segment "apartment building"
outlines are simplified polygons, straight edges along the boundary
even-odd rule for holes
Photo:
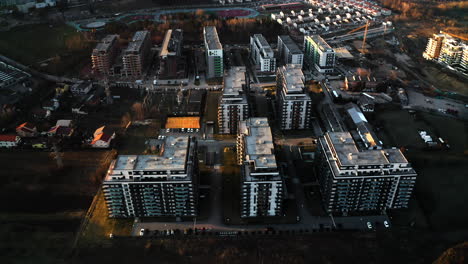
[[[256,70],[262,72],[276,72],[276,60],[274,56],[274,53],[271,47],[262,34],[256,34],[250,37],[250,55],[256,67]]]
[[[282,65],[291,64],[295,64],[300,65],[301,69],[303,65],[304,55],[303,53],[296,43],[292,40],[290,36],[286,35],[280,35],[282,36],[278,36],[278,44],[277,42],[278,56],[279,60]]]
[[[238,123],[248,118],[250,113],[249,104],[248,105],[247,95],[249,87],[249,82],[247,79],[246,68],[242,66],[243,67],[233,67],[227,71],[224,77],[224,82],[223,93],[218,106],[218,116],[219,134],[236,134],[238,130]]]
[[[305,89],[304,82],[305,78],[299,64],[298,65],[289,64],[278,68],[277,73],[277,88],[276,95],[278,119],[280,122],[280,127],[282,130],[303,129],[311,128],[312,102],[310,97]]]
[[[207,70],[206,74],[208,79],[213,78],[217,78],[222,77],[224,72],[223,57],[223,49],[218,37],[216,27],[212,26],[207,26],[209,27],[204,27],[204,32],[203,30],[204,35],[205,53],[206,58]]]
[[[439,57],[441,48],[442,47],[442,43],[445,37],[445,34],[439,33],[441,34],[434,34],[433,37],[428,40],[428,43],[425,51],[423,55],[424,58],[429,60],[433,59],[437,59]]]
[[[182,54],[183,32],[181,29],[177,29],[173,30],[171,29],[166,32],[159,55],[160,60],[159,71],[159,79],[177,79],[186,77],[186,58]]]
[[[468,44],[464,40],[457,38],[445,33],[441,32],[440,34],[434,34],[432,38],[429,39],[425,52],[423,53],[423,57],[429,60],[433,60],[459,70],[466,73],[468,69],[467,65],[468,57]]]
[[[329,132],[319,138],[316,158],[317,170],[324,207],[328,213],[338,213],[343,214],[369,212],[381,212],[387,209],[394,209],[407,208],[417,177],[416,173],[399,149],[394,148],[377,150],[359,149],[349,132]]]
[[[454,38],[446,35],[446,36],[443,41],[438,59],[439,62],[452,66],[458,66],[460,65],[462,61],[463,55],[465,49],[468,49],[468,46],[460,40]]]
[[[304,41],[304,45],[305,61],[310,69],[314,69],[321,73],[331,73],[334,71],[335,63],[335,53],[334,49],[330,47],[324,39],[318,35],[314,35],[310,36],[305,36]]]
[[[237,147],[238,161],[241,168],[241,218],[273,216],[281,216],[282,211],[283,193],[283,181],[278,168],[275,156],[273,139],[270,127],[267,118],[250,118],[239,122],[239,127],[237,141]]]
[[[109,75],[111,72],[111,68],[118,53],[118,46],[119,46],[118,42],[119,36],[117,35],[108,35],[102,39],[93,50],[91,56],[93,69],[98,72],[105,75]]]
[[[123,77],[137,78],[141,78],[146,67],[150,61],[150,52],[151,46],[150,31],[137,31],[134,35],[127,48],[123,52],[123,68],[121,73]]]
[[[162,216],[189,217],[197,215],[197,194],[198,174],[197,143],[195,138],[184,136],[168,136],[156,145],[156,149],[160,153],[155,155],[120,155],[111,164],[103,184],[103,192],[110,217],[149,217]]]

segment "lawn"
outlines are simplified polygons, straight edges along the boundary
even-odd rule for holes
[[[47,59],[67,51],[66,40],[71,37],[79,34],[71,27],[66,25],[54,26],[50,26],[46,24],[40,24],[38,25],[31,25],[16,27],[6,32],[0,32],[0,53],[26,64],[33,64],[41,60]]]

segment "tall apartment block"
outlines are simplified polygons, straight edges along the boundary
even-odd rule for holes
[[[246,120],[239,122],[239,128],[237,142],[237,147],[238,161],[241,166],[241,217],[245,218],[250,217],[273,216],[280,216],[282,211],[283,191],[283,183],[282,178],[279,172],[275,156],[273,139],[270,127],[267,118],[250,118]]]
[[[162,45],[159,56],[160,59],[159,76],[160,79],[171,79],[184,78],[186,74],[186,58],[182,54],[183,31],[181,29],[177,29],[173,30],[171,29],[166,32]]]
[[[277,87],[276,96],[280,126],[281,130],[303,129],[311,128],[312,101],[305,89],[304,82],[305,79],[302,71],[299,65],[289,64],[278,68],[277,73]]]
[[[457,66],[461,65],[462,60],[464,51],[466,49],[468,49],[468,46],[460,40],[458,40],[450,36],[446,36],[443,41],[438,60],[439,62],[452,66]]]
[[[438,59],[442,45],[445,35],[443,34],[434,34],[432,38],[429,39],[425,52],[423,53],[423,57],[426,59],[430,60],[434,59]]]
[[[159,155],[120,155],[111,164],[103,184],[103,192],[110,217],[146,217],[165,216],[184,217],[197,216],[197,195],[198,173],[197,144],[195,138],[180,136],[168,136],[158,144]]]
[[[118,41],[119,35],[108,35],[100,41],[93,50],[91,56],[93,69],[98,72],[105,75],[109,75],[111,72],[111,68],[116,57],[118,52]]]
[[[131,41],[128,46],[123,52],[123,62],[122,77],[129,77],[138,78],[142,76],[146,66],[150,60],[150,52],[151,46],[150,31],[137,31],[134,35]]]
[[[349,132],[329,132],[319,139],[316,158],[320,187],[324,206],[328,213],[340,213],[344,214],[366,212],[381,212],[387,209],[407,208],[417,177],[416,173],[399,149],[382,149],[378,150],[358,149]]]
[[[278,41],[277,45],[278,53],[278,57],[280,61],[283,65],[290,64],[295,64],[300,65],[301,69],[303,65],[303,63],[304,55],[296,43],[292,40],[290,36],[286,35],[280,35],[282,36],[278,36]]]
[[[224,77],[224,84],[222,97],[220,99],[218,110],[218,118],[219,134],[236,134],[238,130],[238,123],[248,118],[250,109],[247,98],[248,87],[249,83],[246,74],[246,68],[242,66],[243,67],[233,67],[227,71]]]
[[[209,27],[204,27],[204,34],[205,52],[207,68],[207,78],[213,78],[222,77],[224,72],[223,57],[223,49],[218,37],[216,27],[212,26],[207,26]]]
[[[262,72],[275,72],[276,68],[276,60],[274,56],[274,53],[269,44],[263,36],[262,34],[254,34],[250,39],[250,55],[253,61],[256,66],[256,70]]]
[[[311,69],[315,68],[318,72],[323,73],[331,73],[334,71],[335,63],[335,53],[334,49],[329,46],[323,38],[318,35],[314,35],[310,36],[305,36],[304,41],[304,45],[305,61],[308,66]]]
[[[425,52],[423,53],[423,57],[429,60],[433,60],[461,70],[462,71],[467,72],[468,68],[467,64],[468,60],[468,44],[464,41],[442,32],[439,34],[434,34],[432,38],[429,39]]]

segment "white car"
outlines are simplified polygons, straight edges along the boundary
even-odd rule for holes
[[[367,222],[367,227],[368,229],[372,229],[372,225],[371,222]]]
[[[145,229],[141,229],[139,234],[140,236],[144,236],[145,232]]]
[[[385,228],[389,228],[390,227],[389,222],[385,220],[383,223],[384,223]]]

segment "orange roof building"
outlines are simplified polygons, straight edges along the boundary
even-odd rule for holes
[[[165,128],[170,129],[175,129],[188,128],[199,129],[200,127],[200,117],[168,117],[167,121],[166,122]]]

